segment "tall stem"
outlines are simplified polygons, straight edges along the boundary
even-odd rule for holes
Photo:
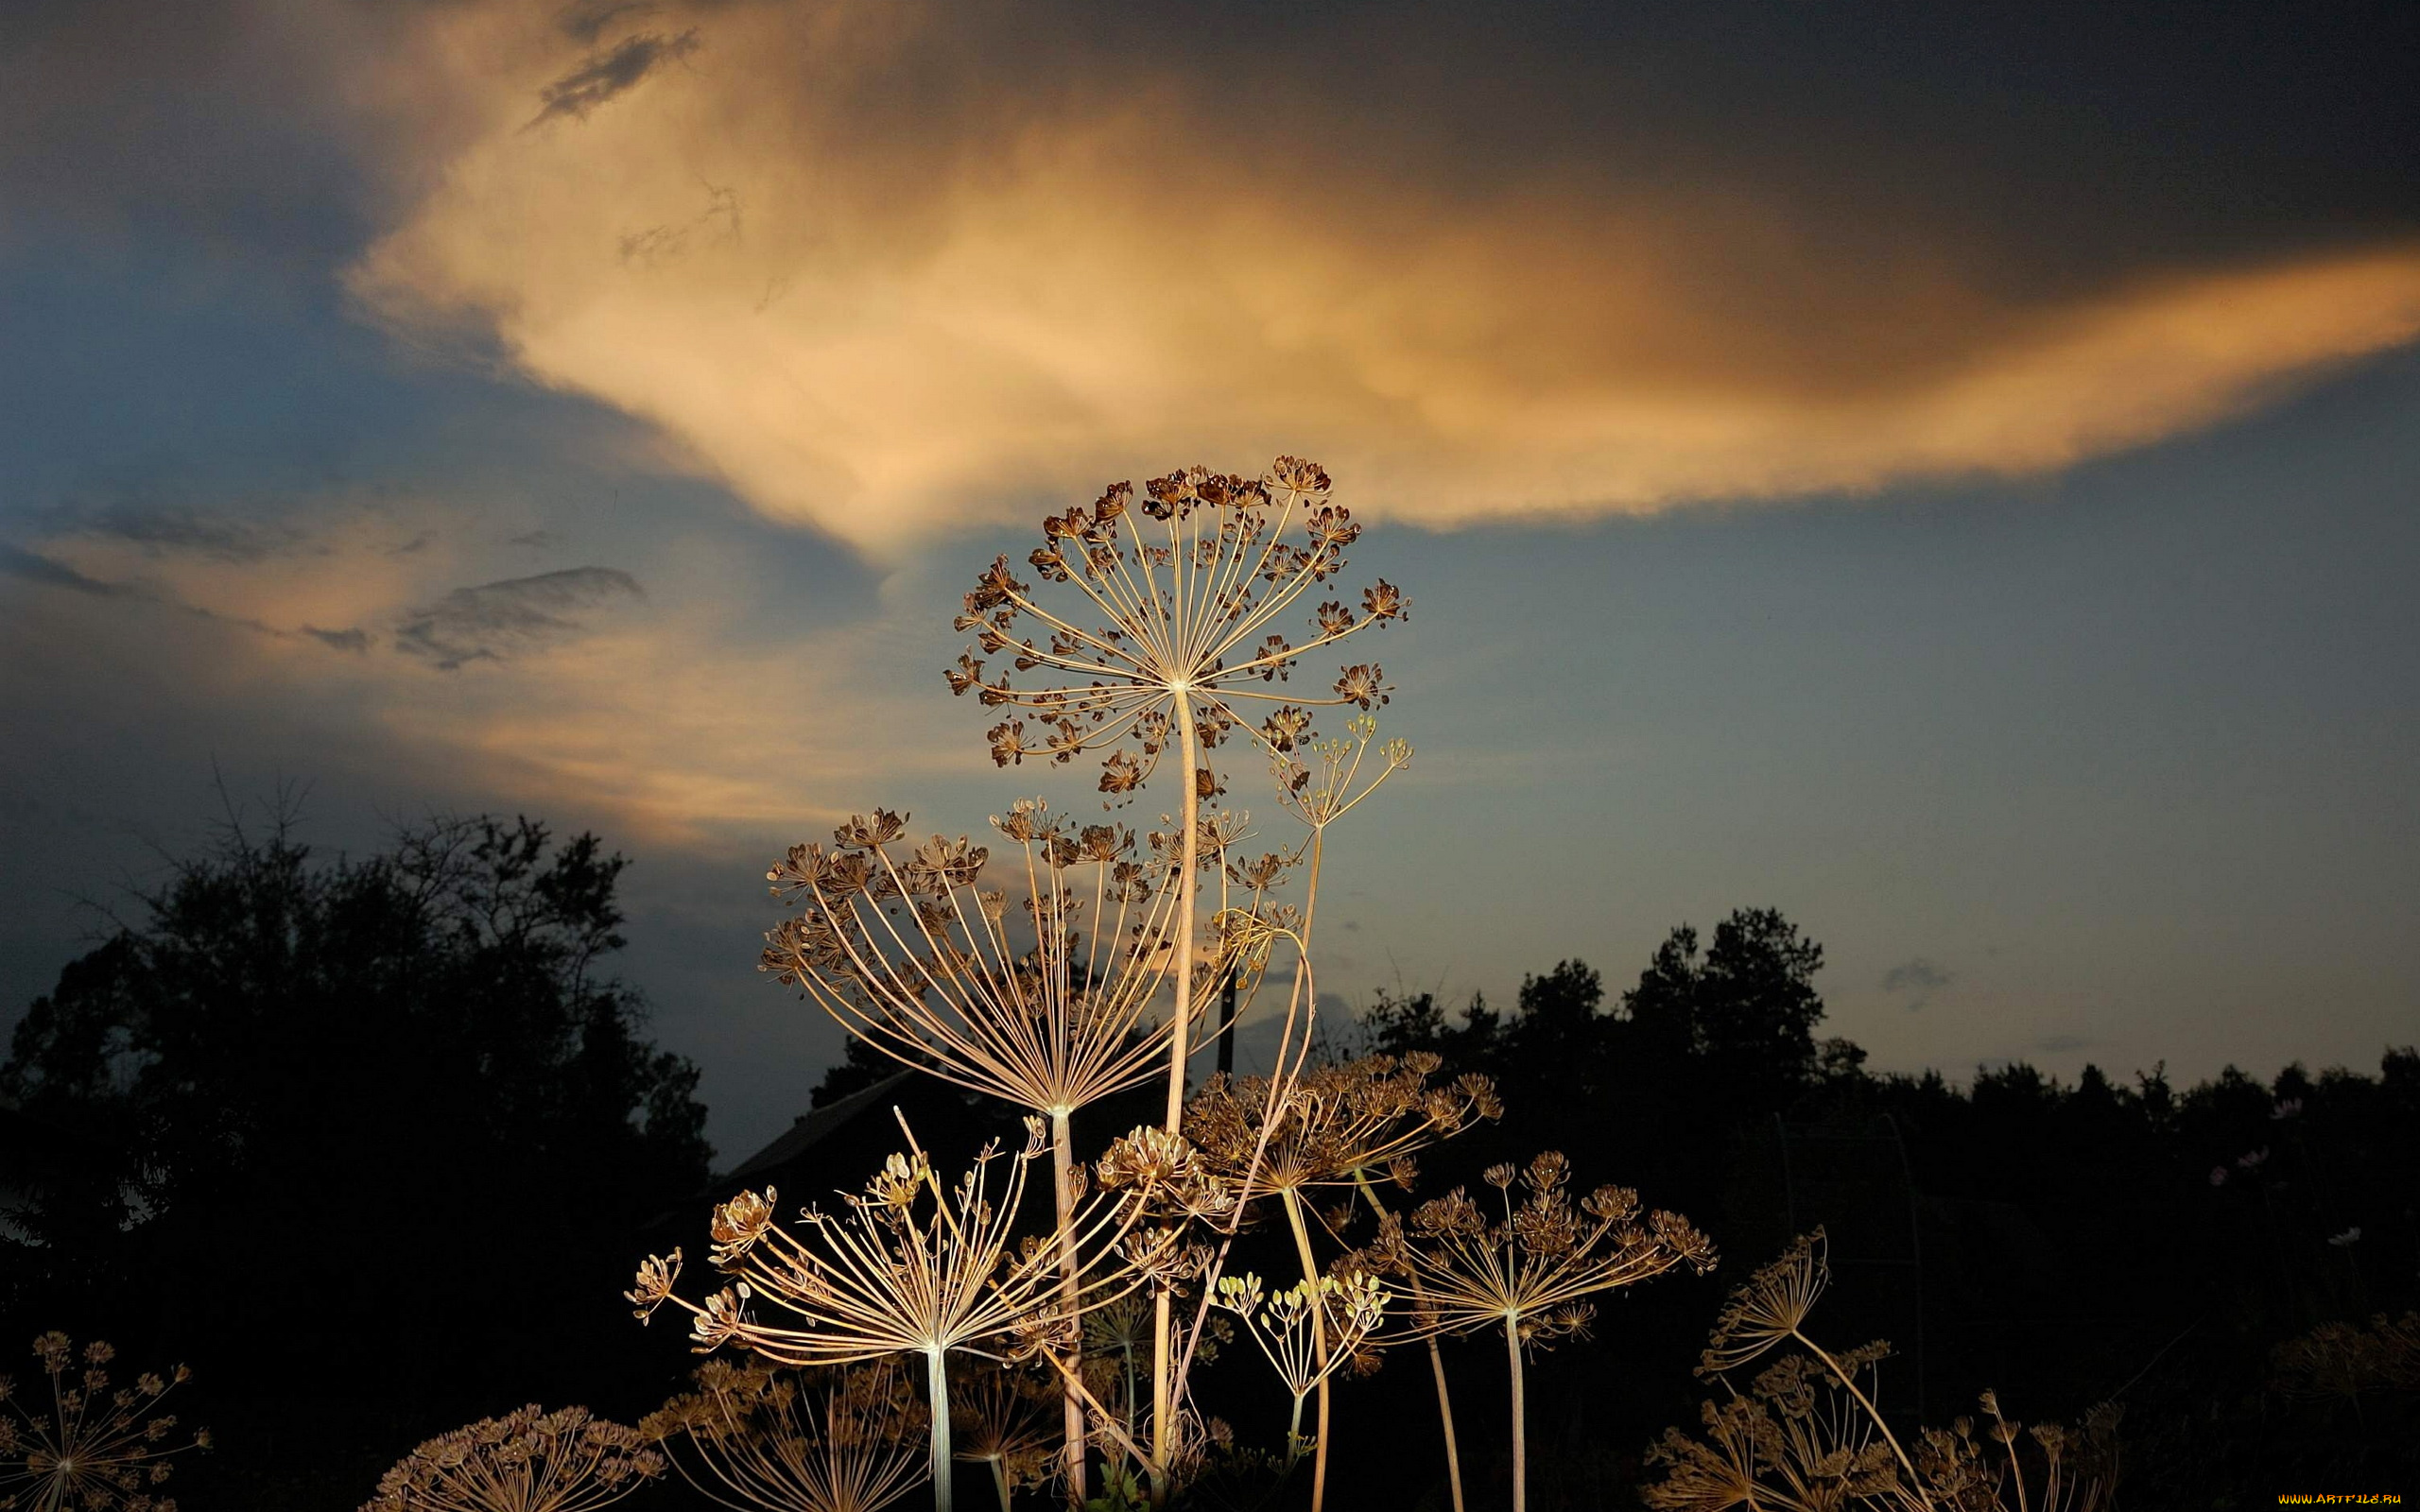
[[[1072,1148],[1069,1114],[1064,1108],[1052,1111],[1053,1164],[1062,1298],[1071,1327],[1076,1317],[1080,1300],[1079,1282],[1080,1263],[1073,1223]],[[1086,1422],[1084,1407],[1063,1375],[1063,1477],[1071,1505],[1080,1505],[1086,1497]],[[1080,1353],[1080,1333],[1069,1348]],[[1071,1364],[1080,1366],[1080,1359],[1071,1359]]]
[[[1443,1365],[1440,1341],[1433,1333],[1425,1340],[1435,1381],[1443,1443],[1449,1475],[1449,1486],[1454,1512],[1466,1512],[1455,1422],[1447,1380]],[[1374,1213],[1383,1221],[1387,1211],[1378,1199],[1365,1171],[1356,1170],[1353,1175],[1358,1191]],[[1425,1288],[1417,1272],[1412,1272],[1409,1279],[1416,1303],[1426,1301]]]
[[[1222,974],[1218,1028],[1217,1069],[1221,1075],[1232,1077],[1235,1066],[1235,1023],[1237,1008],[1239,968],[1232,966]]]
[[[943,1349],[927,1349],[928,1399],[930,1406],[932,1473],[936,1512],[953,1512],[952,1483],[953,1467],[950,1424],[950,1408]]]
[[[1173,1014],[1166,1130],[1172,1135],[1181,1132],[1188,1063],[1199,850],[1199,738],[1188,690],[1181,687],[1174,694],[1182,767],[1180,866]],[[1170,1488],[1166,1476],[1172,1455],[1177,1388],[1172,1344],[1172,1293],[1163,1288],[1153,1303],[1153,1414],[1150,1469],[1155,1501],[1164,1501]]]
[[[1316,1386],[1318,1408],[1315,1441],[1312,1512],[1322,1512],[1329,1440],[1329,1350],[1324,1329],[1325,1302],[1316,1290],[1319,1274],[1297,1192],[1290,1186],[1279,1191],[1297,1246],[1305,1289],[1311,1294],[1311,1318],[1315,1358],[1322,1371]]]
[[[1884,1436],[1909,1477],[1910,1483],[1927,1508],[1933,1507],[1933,1503],[1914,1467],[1882,1415],[1855,1381],[1830,1354],[1802,1333],[1793,1329],[1790,1335],[1815,1354],[1832,1375],[1853,1397]]]
[[[1466,1512],[1454,1418],[1439,1340],[1433,1334],[1426,1341],[1436,1385],[1443,1440],[1449,1473],[1449,1483],[1454,1512]]]
[[[1011,1512],[1011,1488],[1003,1458],[995,1454],[990,1461],[995,1492],[1001,1512]]]
[[[1517,1316],[1507,1316],[1506,1323],[1511,1386],[1512,1512],[1526,1512],[1526,1461],[1524,1363]]]
[[[1199,749],[1198,731],[1188,693],[1180,690],[1174,697],[1183,770],[1182,825],[1174,990],[1175,1004],[1166,1128],[1170,1134],[1180,1132],[1187,1079],[1190,1022],[1192,1015],[1194,939],[1198,893],[1199,846]]]

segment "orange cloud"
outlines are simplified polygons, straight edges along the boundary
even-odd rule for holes
[[[484,322],[530,375],[641,415],[760,508],[881,551],[1037,492],[1063,496],[1156,462],[1306,451],[1331,463],[1376,510],[1442,526],[1502,516],[1649,510],[1687,501],[1873,489],[1910,478],[2051,469],[2228,416],[2290,379],[2420,335],[2420,246],[2306,255],[2222,271],[2179,268],[2079,295],[2007,297],[1945,248],[1836,249],[1742,195],[1514,177],[1478,195],[1325,160],[1314,139],[1288,161],[1231,162],[1203,147],[1182,79],[1142,77],[1024,104],[970,77],[927,77],[934,13],[887,5],[754,6],[711,10],[698,28],[642,34],[640,53],[681,53],[564,119],[546,104],[633,46],[580,45],[506,10],[454,16],[439,56],[457,153],[354,272],[354,287],[392,320]],[[857,117],[884,91],[925,87],[940,126]]]
[[[531,804],[538,812],[613,816],[617,833],[682,848],[818,829],[906,781],[986,767],[980,743],[928,667],[905,679],[895,664],[904,629],[890,611],[802,632],[763,633],[769,606],[742,591],[741,545],[692,530],[636,562],[647,581],[614,568],[537,562],[488,543],[474,511],[425,501],[380,500],[373,508],[332,497],[311,501],[308,528],[288,534],[199,515],[114,520],[0,557],[11,613],[0,648],[64,681],[128,646],[158,644],[175,673],[154,679],[146,721],[170,725],[238,710],[314,726],[329,740],[374,740],[392,768],[491,802]]]

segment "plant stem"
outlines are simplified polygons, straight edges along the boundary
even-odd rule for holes
[[[1426,1341],[1435,1381],[1449,1476],[1449,1484],[1454,1512],[1465,1512],[1463,1489],[1460,1467],[1457,1436],[1447,1383],[1438,1339],[1433,1335]]]
[[[1079,1299],[1079,1261],[1072,1220],[1072,1148],[1069,1114],[1064,1108],[1052,1111],[1054,1193],[1056,1200],[1062,1298],[1073,1328]],[[1070,1505],[1081,1505],[1086,1490],[1086,1423],[1083,1406],[1073,1391],[1063,1385],[1063,1472]],[[1080,1350],[1080,1332],[1072,1348]],[[1002,1507],[1007,1505],[1004,1483]]]
[[[1324,1330],[1325,1302],[1317,1290],[1319,1272],[1303,1216],[1298,1192],[1289,1185],[1279,1192],[1297,1245],[1305,1290],[1310,1292],[1312,1334],[1320,1373],[1316,1387],[1318,1405],[1311,1512],[1322,1512],[1329,1436],[1329,1351]]]
[[[1455,1423],[1446,1376],[1442,1363],[1442,1351],[1438,1338],[1433,1333],[1425,1340],[1435,1382],[1454,1512],[1466,1512]],[[1356,1170],[1354,1174],[1357,1188],[1374,1213],[1383,1219],[1387,1211],[1378,1199],[1365,1171]],[[1426,1290],[1416,1271],[1408,1278],[1416,1301],[1426,1301]]]
[[[1526,1457],[1524,1363],[1519,1336],[1517,1316],[1507,1316],[1506,1323],[1511,1388],[1512,1512],[1526,1512]]]
[[[1852,1395],[1890,1445],[1909,1477],[1911,1489],[1927,1508],[1931,1508],[1933,1503],[1909,1457],[1878,1410],[1831,1355],[1801,1332],[1791,1330],[1791,1336],[1816,1355],[1835,1379]]]
[[[1199,738],[1188,689],[1179,687],[1173,696],[1178,728],[1182,785],[1179,891],[1168,1097],[1165,1126],[1167,1133],[1180,1134],[1187,1077],[1199,852]],[[1155,1501],[1164,1501],[1169,1489],[1167,1475],[1173,1451],[1177,1389],[1172,1345],[1172,1294],[1164,1288],[1155,1299],[1153,1324],[1153,1413],[1150,1472]]]
[[[928,1399],[930,1405],[932,1473],[936,1512],[952,1512],[952,1457],[949,1401],[943,1349],[927,1349]]]
[[[1011,1493],[1004,1460],[995,1454],[990,1461],[994,1486],[1001,1512],[1010,1512]]]

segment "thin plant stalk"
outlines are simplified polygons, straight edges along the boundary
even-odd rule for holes
[[[1831,1354],[1794,1327],[1789,1331],[1789,1335],[1814,1354],[1835,1380],[1841,1383],[1876,1425],[1910,1477],[1910,1482],[1928,1509],[1933,1503],[1924,1490],[1925,1483],[1881,1413],[1856,1383],[1851,1373],[1843,1369]]]
[[[1512,1512],[1526,1512],[1526,1457],[1525,1375],[1522,1344],[1517,1316],[1507,1314],[1505,1331],[1510,1369],[1511,1391]]]
[[[1181,778],[1183,787],[1179,887],[1168,1095],[1165,1127],[1171,1136],[1181,1133],[1188,1062],[1188,1033],[1192,1007],[1195,912],[1197,908],[1199,851],[1199,737],[1188,690],[1179,686],[1174,700],[1182,760]],[[1176,1388],[1172,1290],[1161,1287],[1153,1302],[1153,1412],[1150,1469],[1155,1500],[1164,1499],[1173,1440]]]
[[[1439,1338],[1432,1333],[1424,1340],[1435,1381],[1442,1432],[1449,1476],[1449,1486],[1454,1512],[1466,1512],[1454,1415]],[[1389,1215],[1386,1209],[1379,1201],[1364,1170],[1354,1173],[1359,1192],[1381,1222]],[[1409,1279],[1416,1312],[1426,1298],[1425,1287],[1416,1273]]]
[[[1072,1141],[1069,1115],[1063,1108],[1052,1113],[1053,1170],[1063,1303],[1072,1314],[1080,1299],[1080,1259],[1075,1243]],[[1063,1418],[1065,1441],[1063,1455],[1063,1471],[1071,1505],[1080,1505],[1085,1497],[1087,1432],[1084,1406],[1072,1391],[1063,1391]],[[1008,1507],[1006,1485],[1003,1480],[1001,1506]]]
[[[951,1416],[944,1349],[937,1347],[926,1350],[927,1393],[930,1405],[932,1472],[936,1512],[953,1512],[953,1461],[951,1440]]]
[[[1325,1330],[1324,1306],[1314,1307],[1310,1318],[1315,1358],[1321,1369],[1316,1387],[1317,1411],[1312,1499],[1312,1512],[1321,1512],[1323,1504],[1330,1417],[1329,1382],[1329,1348]],[[1296,1188],[1282,1188],[1280,1195],[1295,1241],[1305,1286],[1317,1286],[1319,1273]],[[1299,1423],[1301,1399],[1296,1399],[1296,1418]]]

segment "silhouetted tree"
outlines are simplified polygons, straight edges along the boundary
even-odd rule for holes
[[[281,815],[259,834],[232,820],[207,853],[182,863],[114,936],[67,968],[16,1028],[0,1086],[71,1155],[18,1174],[33,1199],[18,1220],[36,1241],[11,1259],[42,1273],[33,1290],[49,1308],[107,1318],[123,1332],[211,1363],[214,1382],[239,1387],[249,1367],[265,1381],[296,1357],[379,1361],[372,1388],[409,1393],[451,1370],[502,1382],[576,1369],[585,1343],[614,1327],[616,1284],[636,1222],[702,1183],[708,1156],[693,1066],[649,1043],[637,996],[597,968],[623,942],[614,890],[626,863],[588,833],[559,843],[543,823],[481,817],[420,823],[369,858],[317,860]],[[533,1265],[587,1277],[593,1287],[519,1285]]]

